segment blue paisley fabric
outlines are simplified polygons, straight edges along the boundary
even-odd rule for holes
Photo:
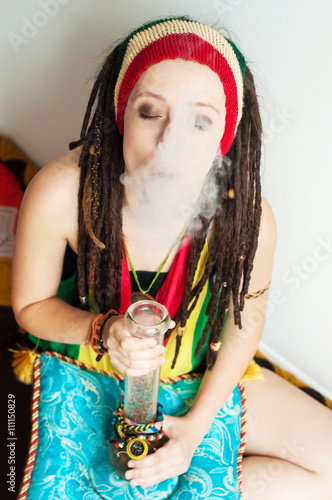
[[[40,368],[39,437],[34,468],[26,498],[30,500],[99,500],[100,498],[110,500],[169,499],[176,500],[217,499],[240,500],[241,497],[237,475],[237,460],[240,443],[241,421],[242,408],[239,387],[235,388],[217,415],[209,431],[196,451],[188,471],[182,475],[148,488],[134,487],[117,475],[109,461],[108,440],[113,434],[113,413],[119,406],[124,387],[124,382],[95,371],[84,370],[73,364],[59,359],[49,354],[45,353],[40,356]],[[181,416],[188,412],[201,382],[201,378],[191,378],[183,381],[161,384],[158,399],[165,414]]]

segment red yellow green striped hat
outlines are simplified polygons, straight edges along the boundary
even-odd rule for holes
[[[233,141],[242,115],[243,97],[243,83],[245,71],[245,59],[234,43],[224,37],[214,29],[200,22],[178,18],[168,18],[155,21],[144,25],[134,31],[125,39],[120,48],[116,64],[117,80],[114,93],[115,114],[119,132],[123,134],[123,116],[129,95],[139,77],[151,64],[159,62],[164,59],[171,59],[182,58],[188,60],[193,60],[208,66],[217,73],[223,85],[226,98],[226,121],[225,130],[220,145],[223,156],[227,153]]]

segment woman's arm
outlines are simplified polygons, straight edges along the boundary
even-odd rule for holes
[[[12,305],[17,322],[25,329],[34,335],[44,339],[62,342],[83,344],[86,338],[89,326],[95,315],[75,308],[57,297],[57,292],[62,273],[63,259],[67,242],[71,244],[73,248],[77,248],[77,195],[79,183],[78,152],[74,151],[64,155],[50,163],[39,172],[28,186],[20,211],[13,261],[12,282]]]
[[[200,429],[201,439],[206,434],[214,418],[245,372],[256,351],[262,335],[265,319],[265,313],[268,296],[268,290],[258,298],[245,300],[244,310],[241,314],[242,322],[242,330],[234,325],[232,304],[229,309],[228,319],[225,326],[222,338],[222,344],[215,365],[212,370],[206,372],[194,403],[190,411],[187,415],[187,419],[196,424],[196,429]],[[262,218],[257,250],[249,288],[249,292],[254,292],[265,288],[271,280],[273,259],[276,243],[276,225],[272,210],[267,201],[263,199],[262,206]]]
[[[90,325],[96,315],[73,307],[56,296],[61,277],[65,250],[68,242],[73,249],[77,249],[77,221],[79,176],[80,172],[77,166],[78,154],[75,150],[49,164],[40,171],[30,184],[25,196],[20,212],[13,262],[12,285],[12,304],[17,322],[30,333],[43,339],[72,344],[85,344]],[[111,363],[119,370],[128,375],[139,375],[146,374],[164,362],[162,346],[152,346],[150,340],[133,338],[124,325],[123,316],[110,318],[104,328],[104,333]]]
[[[184,417],[179,418],[165,415],[164,426],[169,441],[155,453],[139,461],[129,461],[128,466],[134,468],[126,473],[127,479],[131,479],[131,485],[140,485],[144,487],[155,484],[168,478],[184,473],[188,468],[194,452],[208,431],[214,418],[245,372],[257,349],[263,330],[268,292],[256,299],[246,300],[244,310],[242,314],[242,330],[234,325],[232,305],[229,310],[228,319],[224,328],[221,347],[215,364],[212,370],[206,372],[201,385],[191,409]],[[267,202],[263,199],[262,208],[262,217],[260,233],[250,284],[249,292],[254,292],[265,288],[271,280],[273,258],[276,244],[276,227],[274,217],[271,209]]]

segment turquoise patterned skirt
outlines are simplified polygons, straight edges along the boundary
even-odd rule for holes
[[[133,487],[116,473],[109,460],[108,440],[113,434],[114,412],[118,409],[125,382],[86,367],[76,361],[49,353],[44,353],[36,360],[35,369],[33,416],[33,429],[29,455],[19,499],[37,500],[93,500],[106,499],[110,500],[169,499],[177,500],[216,499],[241,500],[241,477],[242,459],[245,443],[245,391],[241,384],[234,389],[214,420],[210,429],[197,449],[186,473],[147,488]],[[201,382],[201,377],[183,379],[160,384],[159,399],[165,414],[183,416],[188,412]]]

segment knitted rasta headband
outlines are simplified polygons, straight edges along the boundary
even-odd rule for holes
[[[139,77],[151,64],[159,62],[165,59],[174,59],[179,58],[196,61],[210,67],[212,71],[217,73],[223,85],[226,98],[226,119],[225,130],[220,145],[223,156],[228,152],[233,140],[242,115],[243,95],[243,83],[245,71],[245,59],[234,43],[225,38],[215,30],[199,22],[177,18],[159,20],[144,25],[134,31],[125,39],[120,48],[116,65],[117,79],[114,94],[115,113],[119,132],[123,134],[123,116],[129,95]]]

